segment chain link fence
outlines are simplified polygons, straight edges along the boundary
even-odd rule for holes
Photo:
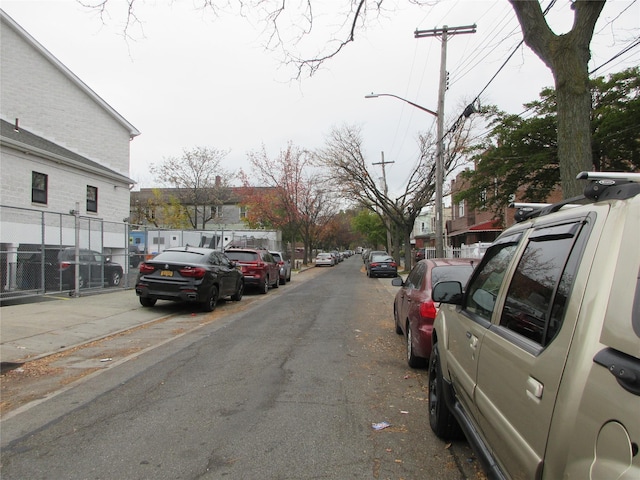
[[[130,288],[134,286],[139,264],[167,248],[188,245],[222,249],[233,246],[283,251],[280,231],[225,229],[222,225],[216,230],[173,230],[151,229],[122,222],[111,222],[92,217],[78,215],[74,212],[60,213],[14,207],[0,206],[0,301],[18,297],[60,293],[77,295],[107,288]]]

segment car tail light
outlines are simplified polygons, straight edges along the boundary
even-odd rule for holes
[[[427,301],[420,304],[420,309],[419,309],[421,317],[428,319],[435,319],[437,312],[435,304],[431,299]]]
[[[396,268],[397,268],[397,264],[395,262],[391,262],[390,261],[389,266]]]
[[[147,274],[152,273],[155,271],[155,267],[149,264],[143,263],[139,265],[139,272],[142,274]]]
[[[204,268],[200,267],[185,267],[179,270],[181,276],[185,277],[200,278],[204,277],[206,271]]]
[[[370,267],[378,267],[380,264],[376,262],[372,263],[371,262]]]
[[[66,261],[62,262],[61,261],[59,265],[61,270],[64,270],[70,267],[71,265],[71,263]]]

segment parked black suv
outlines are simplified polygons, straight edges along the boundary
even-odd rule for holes
[[[25,261],[20,266],[21,281],[23,288],[41,288],[41,282],[42,268],[44,267],[45,291],[68,290],[75,288],[75,247],[67,247],[60,249],[52,249],[48,248],[44,250],[44,260],[41,252],[34,253]],[[91,287],[116,286],[120,284],[123,276],[123,270],[122,266],[111,261],[111,257],[89,249],[79,249],[79,288]]]

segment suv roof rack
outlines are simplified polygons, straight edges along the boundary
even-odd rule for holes
[[[509,206],[517,209],[514,218],[518,223],[528,219],[546,215],[560,210],[564,208],[573,208],[585,203],[608,199],[625,199],[633,197],[640,193],[640,173],[614,172],[589,172],[583,171],[577,175],[576,179],[590,181],[585,187],[583,195],[564,200],[553,204],[545,203],[513,203]]]

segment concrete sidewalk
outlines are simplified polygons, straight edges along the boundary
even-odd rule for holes
[[[7,305],[0,307],[0,363],[21,363],[55,353],[135,327],[166,316],[166,312],[142,308],[133,289],[117,290],[75,298],[59,296],[17,305]]]

